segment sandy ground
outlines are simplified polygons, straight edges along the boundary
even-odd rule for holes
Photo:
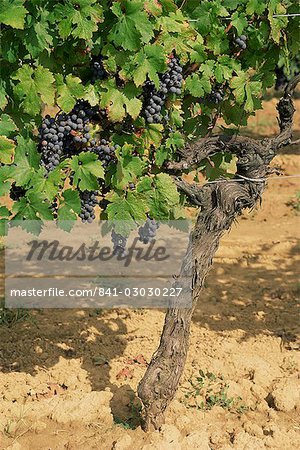
[[[28,317],[10,327],[0,325],[0,448],[15,450],[79,450],[83,449],[116,450],[178,450],[183,449],[242,450],[271,449],[292,450],[300,448],[299,349],[299,247],[299,214],[288,204],[299,188],[299,179],[270,180],[261,208],[244,215],[223,239],[199,302],[193,320],[190,350],[185,372],[177,395],[166,415],[166,423],[159,432],[144,433],[139,426],[139,403],[136,397],[136,388],[154,351],[157,347],[165,313],[157,310],[115,310],[111,311],[77,310],[32,311]],[[250,122],[250,132],[261,135],[273,133],[275,124],[274,107],[276,100],[265,103],[265,111]],[[285,174],[300,173],[297,148],[293,147],[277,157],[275,164],[281,166]],[[295,128],[300,132],[300,120]]]

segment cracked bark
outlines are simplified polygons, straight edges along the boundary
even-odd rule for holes
[[[167,312],[159,346],[154,354],[145,374],[138,387],[138,394],[144,405],[144,430],[157,429],[163,424],[165,411],[175,395],[185,366],[189,342],[190,327],[193,313],[201,292],[205,278],[210,268],[221,238],[225,231],[229,229],[236,218],[245,208],[253,208],[262,195],[266,182],[245,180],[238,182],[233,179],[217,184],[207,184],[201,187],[195,184],[190,184],[179,178],[175,178],[176,186],[187,195],[190,201],[200,207],[195,227],[190,237],[189,247],[181,268],[181,272],[177,281],[182,283],[184,295],[188,295],[192,291],[192,306],[188,308],[180,308],[175,304],[170,307]],[[176,163],[169,163],[168,169],[175,172],[188,167],[195,167],[205,158],[219,151],[227,151],[235,154],[237,158],[237,175],[253,179],[265,179],[271,171],[269,164],[281,147],[291,142],[293,117],[295,111],[292,99],[293,91],[300,80],[299,76],[290,82],[277,106],[279,114],[279,134],[275,138],[259,140],[243,137],[213,136],[199,141],[185,148],[181,153],[181,160]],[[188,277],[191,272],[192,276]]]

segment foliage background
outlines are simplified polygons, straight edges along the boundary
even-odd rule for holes
[[[51,205],[54,199],[59,198],[58,220],[75,220],[80,210],[79,190],[101,190],[103,177],[110,191],[105,195],[108,205],[101,216],[112,220],[123,219],[132,224],[129,228],[135,228],[137,221],[146,220],[147,214],[158,220],[182,218],[185,199],[178,192],[171,176],[163,164],[177,158],[177,150],[188,142],[207,135],[208,130],[222,116],[225,133],[238,132],[240,126],[246,125],[248,117],[261,107],[261,98],[268,88],[274,85],[274,70],[279,60],[284,59],[286,67],[299,52],[298,27],[297,18],[277,17],[273,15],[297,12],[296,1],[224,0],[205,1],[143,0],[98,1],[94,0],[67,0],[59,2],[48,0],[2,0],[0,7],[1,42],[0,107],[0,195],[8,195],[13,182],[25,189],[26,194],[9,209],[4,206],[0,207],[0,232],[4,233],[7,220],[37,220],[41,227],[43,220],[53,220]],[[109,136],[112,142],[120,145],[116,164],[105,173],[97,157],[87,150],[64,160],[48,177],[40,164],[37,134],[45,108],[55,106],[66,112],[71,111],[77,100],[83,98],[105,110],[107,119],[94,125],[94,135]],[[169,122],[160,124],[147,124],[141,114],[143,106],[143,84],[149,78],[159,87],[159,75],[166,71],[168,59],[176,52],[184,68],[184,88],[181,96],[168,99]],[[226,174],[232,155],[218,153],[211,160],[202,162],[199,168],[210,180]],[[108,75],[105,79],[92,84],[90,80],[90,63],[92,55],[104,56],[103,62]],[[207,101],[209,92],[216,86],[224,89],[224,101],[217,106]],[[247,34],[247,50],[241,51],[235,47],[234,37]],[[134,128],[133,133],[125,130],[129,122]],[[129,183],[135,183],[135,190],[129,190]],[[74,179],[72,189],[69,183],[70,175]]]

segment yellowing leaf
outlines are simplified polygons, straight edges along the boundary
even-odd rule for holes
[[[13,161],[14,156],[15,144],[13,140],[9,139],[4,136],[0,136],[0,162],[4,164],[11,164]]]

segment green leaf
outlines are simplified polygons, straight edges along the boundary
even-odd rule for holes
[[[204,95],[205,91],[200,78],[198,74],[194,73],[194,74],[188,76],[186,80],[186,84],[185,87],[187,92],[188,92],[192,95],[197,98],[202,98]]]
[[[18,129],[17,128],[15,124],[9,115],[5,114],[2,114],[0,117],[0,135],[3,135],[7,137],[14,131]]]
[[[5,206],[0,206],[0,217],[2,218],[6,218],[10,217],[11,213],[7,207]]]
[[[97,0],[72,0],[65,3],[56,5],[53,14],[53,22],[58,20],[58,27],[60,36],[64,39],[68,38],[71,33],[76,38],[88,40],[91,39],[93,34],[98,28],[98,23],[102,22],[103,18],[103,11],[102,6],[98,4]]]
[[[162,137],[163,125],[159,124],[150,124],[145,129],[141,137],[145,147],[148,148],[152,145],[158,146],[161,142],[162,141]]]
[[[240,13],[236,12],[232,14],[232,22],[231,20],[232,26],[234,26],[235,27],[239,35],[241,35],[242,34],[244,29],[248,26],[248,22],[244,13]]]
[[[11,164],[13,161],[15,148],[15,144],[13,140],[11,140],[4,136],[0,136],[0,163],[7,164]]]
[[[8,231],[8,221],[5,219],[0,219],[0,236],[6,236]]]
[[[249,15],[255,14],[260,15],[264,12],[267,6],[267,5],[264,1],[260,0],[250,0],[247,2],[246,13]]]
[[[276,14],[278,14],[285,15],[287,11],[283,4],[278,2],[277,0],[270,0],[268,4],[268,18],[270,23],[271,29],[271,36],[274,41],[278,44],[280,43],[281,33],[283,28],[285,28],[288,22],[288,17],[272,17]]]
[[[170,134],[169,138],[167,138],[166,142],[166,146],[167,148],[171,148],[174,150],[181,148],[184,146],[184,139],[182,135],[179,131],[177,131],[175,132]]]
[[[137,178],[141,176],[145,167],[145,165],[139,157],[132,155],[132,147],[127,144],[122,147],[122,157],[120,154],[118,157],[118,161],[115,172],[111,179],[112,184],[118,189],[124,189],[130,181],[136,182]]]
[[[58,227],[68,232],[72,229],[73,225],[72,220],[74,223],[77,219],[77,214],[79,214],[81,210],[81,203],[78,191],[72,190],[73,189],[68,189],[63,192],[58,211],[58,219],[57,223]]]
[[[42,197],[34,193],[28,193],[26,197],[24,197],[17,202],[15,202],[12,209],[15,214],[12,221],[21,221],[25,220],[30,221],[34,221],[27,225],[31,228],[34,227],[36,232],[40,232],[42,224],[41,219],[48,220],[52,220],[53,217],[51,212],[49,203],[46,203]]]
[[[50,12],[44,9],[39,11],[39,13],[36,17],[28,16],[27,22],[30,22],[30,27],[27,27],[26,34],[24,37],[24,44],[26,48],[33,58],[37,58],[44,50],[50,51],[50,49],[53,44],[53,39],[50,33],[50,24],[48,23]]]
[[[39,168],[40,157],[36,149],[36,145],[32,140],[23,138],[22,136],[18,136],[18,145],[15,152],[14,165],[10,169],[10,177],[16,181],[17,186],[25,186],[31,179]]]
[[[171,216],[172,209],[179,204],[180,197],[175,184],[170,176],[164,173],[160,173],[155,177],[154,182],[154,188],[151,192],[149,200],[150,206],[150,215],[155,218],[165,220],[169,219]]]
[[[63,192],[64,204],[71,210],[78,214],[80,213],[81,209],[81,203],[78,191],[73,190],[71,189],[67,189],[67,190]]]
[[[64,173],[58,168],[49,173],[47,177],[45,177],[45,173],[43,169],[41,169],[37,172],[32,175],[30,181],[31,191],[36,193],[41,194],[47,199],[51,202],[56,197],[65,177]]]
[[[158,73],[166,71],[166,60],[163,48],[158,45],[155,44],[151,45],[146,45],[140,52],[136,54],[133,60],[135,67],[133,71],[133,79],[136,85],[137,86],[141,86],[146,81],[147,77],[154,82],[157,89],[159,86],[159,80]]]
[[[148,18],[147,14],[144,10],[144,3],[140,0],[124,0],[122,3],[114,2],[111,10],[118,19],[118,21],[112,28],[109,34],[109,39],[116,44],[116,45],[125,49],[133,51],[138,50],[142,42],[147,43],[150,41],[153,36],[153,28],[151,23]]]
[[[0,109],[4,110],[7,105],[8,101],[7,94],[3,84],[2,84],[0,80]]]
[[[170,149],[162,145],[156,150],[155,155],[155,162],[158,167],[161,167],[166,160],[169,159],[170,153]]]
[[[102,94],[100,104],[101,107],[106,108],[109,118],[114,122],[118,122],[125,118],[126,112],[130,115],[135,119],[137,118],[140,112],[142,107],[142,101],[135,97],[131,98],[131,90],[128,85],[126,90],[122,91],[117,88],[115,80],[110,79],[103,83],[103,88],[105,90]]]
[[[0,7],[0,23],[19,29],[24,29],[24,23],[25,17],[28,11],[24,6],[25,0],[1,0]]]
[[[12,78],[13,80],[17,80],[18,84],[14,86],[14,91],[21,101],[25,112],[34,116],[40,113],[43,102],[50,106],[54,104],[55,91],[54,82],[54,78],[50,70],[39,65],[35,70],[27,64],[24,64],[16,73]]]
[[[56,76],[57,95],[58,93],[57,103],[64,112],[70,112],[76,104],[76,100],[82,98],[85,94],[85,90],[80,78],[75,77],[70,74],[66,76],[65,83],[62,75],[58,74]]]
[[[120,196],[114,193],[111,197],[107,197],[111,203],[107,206],[107,210],[108,220],[114,221],[114,227],[116,232],[120,233],[124,236],[128,236],[131,231],[136,228],[136,222],[141,221],[145,221],[147,217],[146,213],[148,209],[147,204],[143,195],[136,192],[128,192],[126,197]]]
[[[246,93],[245,92],[245,86],[248,80],[248,74],[244,72],[238,72],[237,76],[233,77],[230,83],[230,87],[233,89],[233,93],[235,97],[237,102],[240,104],[242,104],[245,98]]]
[[[97,178],[101,178],[104,179],[104,171],[101,162],[97,159],[97,155],[89,152],[81,152],[78,156],[74,156],[71,160],[70,166],[74,172],[74,185],[80,188],[81,191],[88,190],[97,190],[98,186]]]

